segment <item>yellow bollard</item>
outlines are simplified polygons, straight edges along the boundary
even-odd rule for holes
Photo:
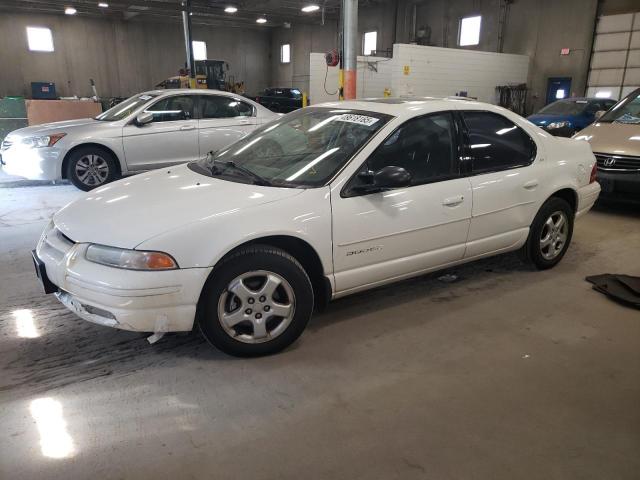
[[[307,106],[308,106],[308,97],[306,92],[302,92],[302,106],[303,108]]]

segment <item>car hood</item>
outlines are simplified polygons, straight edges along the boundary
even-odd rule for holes
[[[211,222],[230,217],[242,210],[277,201],[300,194],[301,189],[260,186],[233,182],[206,176],[193,171],[186,165],[136,175],[93,190],[63,208],[54,215],[53,220],[57,228],[73,241],[81,243],[95,243],[124,248],[132,248],[153,237],[177,228],[185,228],[185,235],[189,234],[187,225],[197,222]]]
[[[68,133],[73,129],[83,128],[89,126],[94,127],[111,123],[96,120],[92,118],[85,118],[83,119],[79,119],[48,123],[27,127],[13,131],[10,135],[13,137],[26,137],[31,136],[52,134],[58,132]]]
[[[526,118],[531,122],[539,126],[545,126],[553,122],[558,122],[567,121],[571,122],[575,121],[575,116],[569,115],[558,115],[535,114]]]
[[[605,153],[615,155],[636,156],[640,156],[640,124],[607,123],[603,122],[597,122],[579,133],[574,138],[588,140],[594,153]]]

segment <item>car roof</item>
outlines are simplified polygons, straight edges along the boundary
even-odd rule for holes
[[[242,95],[230,92],[220,90],[210,89],[189,89],[181,88],[179,89],[157,89],[139,93],[139,95],[152,95],[175,94],[201,94],[208,95],[212,94],[219,95],[234,97],[241,97]]]
[[[428,97],[387,97],[383,98],[369,98],[354,100],[327,102],[311,106],[314,107],[348,109],[369,111],[379,113],[389,114],[398,117],[410,117],[421,114],[449,110],[460,110],[464,109],[493,111],[499,113],[511,112],[501,107],[464,97],[448,97],[444,98]]]

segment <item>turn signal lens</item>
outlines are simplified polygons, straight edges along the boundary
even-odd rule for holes
[[[171,269],[176,268],[176,264],[174,260],[168,255],[163,253],[157,252],[147,252],[146,261],[147,267],[150,269]]]
[[[597,178],[597,163],[594,163],[590,176],[590,180],[589,182],[590,184],[596,182]]]
[[[87,249],[85,256],[86,259],[91,262],[113,267],[134,270],[169,270],[178,268],[177,262],[168,254],[161,252],[131,250],[94,244],[92,244]]]

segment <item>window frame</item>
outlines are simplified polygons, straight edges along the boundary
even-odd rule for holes
[[[195,118],[199,120],[221,120],[226,119],[249,118],[253,118],[257,116],[257,108],[252,104],[238,97],[229,97],[224,95],[212,94],[207,94],[200,93],[196,94],[197,100],[196,98],[197,105],[196,110],[196,114]],[[250,107],[252,111],[252,114],[248,116],[242,115],[238,115],[234,117],[228,117],[206,118],[203,116],[204,108],[204,99],[209,97],[224,98],[228,98],[234,101],[242,103]]]
[[[482,29],[482,14],[474,14],[460,17],[459,22],[457,47],[471,47],[480,45]],[[468,19],[472,19],[475,18],[480,18],[480,22],[479,26],[478,31],[477,43],[472,43],[462,44],[463,22]]]
[[[378,30],[370,30],[372,31],[367,31],[363,33],[362,40],[362,55],[365,56],[372,56],[373,52],[377,52],[377,50]],[[371,53],[366,54],[366,38],[368,34],[373,34],[371,33],[375,34],[375,44],[374,49],[369,52]]]
[[[455,112],[459,122],[463,140],[461,160],[463,174],[468,177],[488,174],[520,168],[525,168],[533,164],[537,158],[539,150],[538,145],[534,138],[523,126],[506,116],[499,113],[488,110],[474,109],[462,109]],[[469,133],[469,129],[464,118],[464,113],[483,113],[497,116],[504,119],[515,126],[526,135],[533,147],[533,153],[527,163],[479,171],[474,171],[474,157],[471,151],[471,145]]]
[[[34,53],[55,53],[55,45],[52,28],[47,26],[27,25],[25,29],[27,44],[27,51]],[[29,31],[32,30],[47,30],[49,33],[51,41],[51,50],[36,49],[32,49],[30,44]]]
[[[284,43],[280,45],[280,63],[283,64],[290,64],[291,62],[291,44],[289,43]],[[288,60],[284,61],[284,46],[288,47]]]
[[[367,192],[359,192],[353,188],[358,175],[360,174],[372,155],[389,139],[396,134],[399,129],[404,127],[409,122],[432,116],[441,115],[449,115],[453,130],[453,160],[457,171],[446,177],[423,181],[419,183],[412,184],[405,188],[410,188],[457,179],[465,176],[462,166],[463,143],[464,139],[460,124],[454,110],[442,110],[412,117],[406,120],[396,127],[378,143],[369,156],[367,156],[346,182],[340,193],[341,198],[349,198],[375,194],[381,191]],[[369,167],[366,168],[370,171]]]

